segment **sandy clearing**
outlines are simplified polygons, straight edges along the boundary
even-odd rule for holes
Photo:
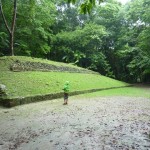
[[[94,98],[78,99],[74,97],[71,97],[69,105],[67,106],[62,105],[63,101],[61,99],[49,101],[41,102],[19,106],[9,109],[0,108],[0,149],[5,150],[80,150],[125,150],[130,150],[134,149],[139,150],[150,150],[150,99],[133,97],[106,97]]]

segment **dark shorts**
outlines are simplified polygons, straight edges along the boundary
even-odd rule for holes
[[[68,93],[64,93],[64,99],[68,99]]]

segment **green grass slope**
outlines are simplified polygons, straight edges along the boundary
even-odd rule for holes
[[[50,64],[58,66],[62,66],[66,67],[75,68],[86,72],[85,69],[80,68],[69,64],[69,65],[62,63],[34,58],[35,59],[28,57],[17,56],[15,57],[1,57],[0,60],[0,84],[2,84],[6,85],[7,90],[8,98],[22,97],[38,95],[42,95],[46,94],[62,92],[63,84],[64,86],[65,81],[69,81],[70,83],[70,92],[77,91],[105,88],[124,86],[125,86],[129,84],[122,82],[103,76],[99,74],[82,73],[58,72],[49,71],[45,72],[36,70],[32,71],[25,71],[15,72],[10,70],[10,65],[16,61],[17,60],[25,62],[36,62],[41,63]]]
[[[140,97],[149,98],[150,100],[150,87],[145,88],[141,87],[137,87],[136,86],[132,87],[120,88],[107,90],[99,91],[91,93],[82,94],[75,97],[81,98],[98,97],[118,96],[123,96],[136,97]]]

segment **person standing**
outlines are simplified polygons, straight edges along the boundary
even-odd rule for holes
[[[64,90],[64,104],[62,105],[67,105],[68,103],[69,89],[69,81],[65,81],[67,82],[64,84],[63,92]]]

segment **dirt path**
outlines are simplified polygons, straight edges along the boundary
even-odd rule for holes
[[[48,101],[25,105],[9,109],[0,108],[0,149],[3,150],[130,150],[134,149],[139,150],[150,150],[150,99],[141,98],[121,97],[108,97],[100,98],[78,99],[76,97],[72,97],[68,106],[62,106],[62,100]]]

